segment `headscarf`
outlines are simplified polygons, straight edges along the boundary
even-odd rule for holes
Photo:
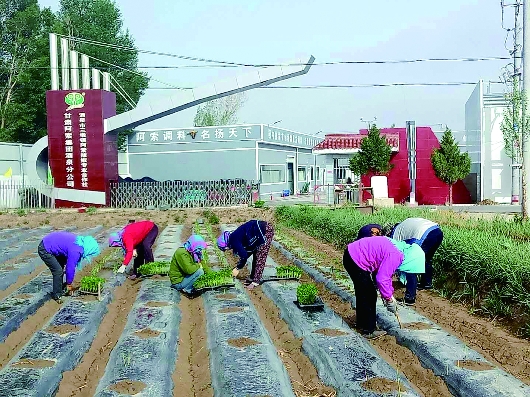
[[[406,273],[420,274],[425,273],[425,254],[422,248],[417,244],[408,244],[403,241],[399,241],[389,238],[400,251],[404,254],[404,258],[402,263],[397,269],[397,273],[399,277],[401,282],[406,286]]]
[[[109,237],[109,247],[122,247],[123,249],[123,245],[122,238],[123,230],[120,231],[111,233]]]
[[[189,239],[184,243],[184,248],[191,254],[193,258],[196,263],[200,262],[202,259],[202,250],[206,248],[207,244],[201,235],[191,235]]]
[[[225,231],[218,237],[217,242],[218,247],[221,251],[225,251],[228,248],[229,244],[230,231]]]
[[[359,230],[358,235],[356,240],[358,240],[362,238],[370,237],[376,235],[381,235],[382,231],[382,229],[381,225],[377,224],[369,224],[364,226]],[[375,231],[378,234],[374,234]]]
[[[94,237],[90,236],[76,236],[75,244],[83,248],[82,260],[87,260],[85,261],[90,262],[92,258],[100,254],[100,249],[98,244]]]

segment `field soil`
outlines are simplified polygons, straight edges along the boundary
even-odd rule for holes
[[[457,337],[489,360],[525,383],[530,385],[530,341],[515,336],[507,329],[495,323],[495,320],[490,320],[471,314],[466,306],[452,302],[439,296],[435,291],[419,291],[414,309],[444,329]],[[332,246],[295,229],[282,229],[285,233],[299,242],[305,247],[312,247],[312,251],[325,253],[330,262],[341,263],[343,253]],[[403,295],[404,287],[396,291],[396,297]],[[334,294],[333,299],[338,299]]]
[[[489,360],[530,385],[530,342],[514,336],[493,321],[471,315],[466,307],[445,300],[432,291],[421,291],[418,296],[416,310],[481,353]],[[104,373],[111,352],[120,338],[141,285],[141,280],[127,280],[113,291],[114,297],[109,304],[93,343],[74,369],[64,373],[57,392],[57,397],[92,396]],[[23,227],[33,228],[48,225],[60,230],[74,225],[80,229],[102,225],[106,228],[125,226],[129,221],[149,219],[157,223],[161,231],[169,224],[185,225],[182,235],[184,241],[191,233],[193,220],[210,216],[201,209],[158,211],[97,209],[94,213],[79,213],[74,210],[50,210],[43,212],[34,211],[20,217],[17,213],[5,213],[0,215],[1,224],[6,228]],[[175,386],[173,392],[174,396],[193,397],[213,397],[210,373],[206,326],[207,322],[202,297],[190,300],[182,296],[179,305],[182,315],[178,346],[178,358],[172,378]],[[262,292],[261,287],[247,292],[273,342],[275,347],[288,372],[293,388],[298,396],[334,396],[336,390],[322,383],[314,366],[302,350],[302,341],[294,336],[280,316],[278,307]],[[451,396],[444,382],[422,366],[417,357],[408,349],[397,344],[394,337],[388,335],[370,342],[381,356],[406,376],[421,396]],[[4,367],[38,330],[44,329],[61,335],[79,331],[75,326],[47,326],[48,322],[61,306],[51,299],[46,302],[0,345],[0,369]],[[272,210],[242,207],[234,209],[213,209],[219,223],[239,224],[250,219],[262,219],[274,223]],[[284,229],[286,233],[313,252],[325,257],[331,266],[340,266],[343,253],[331,246],[296,230]],[[355,328],[355,310],[320,284],[316,283],[320,296],[351,328]],[[128,379],[124,379],[110,387],[120,393],[132,395],[141,392],[147,385]],[[363,387],[381,393],[400,390],[401,385],[382,379],[369,379]],[[43,271],[50,272],[43,264],[29,275],[22,276],[12,285],[0,293],[1,300]],[[43,367],[53,364],[44,360],[20,360],[16,365],[22,368]],[[241,349],[260,342],[245,337],[229,341],[234,346]],[[487,369],[483,363],[474,361],[459,361],[458,366],[480,370]],[[270,254],[278,264],[293,264],[272,247]],[[324,328],[315,331],[331,338],[342,334],[339,330]],[[74,287],[84,275],[88,275],[95,261],[76,274]],[[147,328],[139,331],[139,335],[147,338],[156,336],[156,331]],[[228,300],[235,299],[236,295],[229,292],[215,297]],[[83,295],[67,299],[96,300],[97,296]],[[422,329],[426,324],[413,323],[403,325],[413,329]],[[152,301],[147,306],[160,307],[169,303]],[[34,251],[24,253],[13,260],[17,260],[36,251],[36,246]],[[233,266],[235,258],[229,254],[227,258]],[[308,276],[303,275],[302,282],[312,281]],[[226,312],[242,309],[237,307],[229,307]],[[245,278],[248,272],[240,272],[239,278]],[[101,256],[112,251],[105,248]],[[220,228],[214,227],[216,234]]]

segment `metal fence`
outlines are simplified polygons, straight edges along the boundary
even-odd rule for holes
[[[0,209],[21,209],[54,208],[54,200],[52,197],[52,186],[42,182],[32,182],[22,179],[17,179],[5,177],[0,177]]]
[[[250,204],[258,197],[259,185],[256,181],[207,181],[203,182],[181,181],[167,181],[163,182],[110,182],[110,207],[115,208],[158,208],[162,207],[173,208],[216,207]]]

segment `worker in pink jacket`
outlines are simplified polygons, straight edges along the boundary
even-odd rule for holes
[[[343,264],[354,284],[356,299],[356,315],[357,327],[365,337],[371,339],[384,335],[386,331],[376,330],[376,312],[377,292],[372,280],[372,274],[375,273],[375,280],[386,308],[393,313],[397,313],[397,302],[393,295],[392,277],[396,270],[405,273],[423,273],[425,269],[425,254],[419,245],[400,242],[384,236],[375,236],[368,238],[363,238],[348,244],[343,257]]]

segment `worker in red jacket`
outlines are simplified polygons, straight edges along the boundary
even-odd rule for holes
[[[109,247],[121,247],[124,252],[124,258],[123,263],[118,272],[123,273],[133,257],[134,257],[133,271],[129,278],[134,279],[138,276],[137,271],[140,266],[146,263],[154,262],[152,247],[158,235],[158,227],[154,222],[150,221],[131,222],[121,230],[110,235],[109,240]]]

